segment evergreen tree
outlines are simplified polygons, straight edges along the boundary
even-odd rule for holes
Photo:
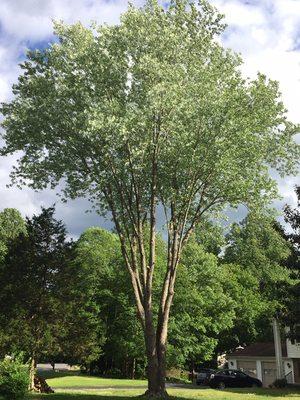
[[[73,262],[72,243],[66,240],[66,229],[62,222],[54,219],[54,207],[46,209],[42,208],[41,214],[26,219],[26,234],[22,233],[9,243],[7,253],[0,270],[0,300],[2,312],[0,320],[1,329],[5,332],[5,338],[2,342],[2,354],[15,350],[24,351],[31,359],[31,374],[32,380],[35,365],[37,361],[49,357],[62,356],[79,361],[84,352],[89,354],[98,347],[97,327],[93,305],[83,289],[85,289],[84,275]]]

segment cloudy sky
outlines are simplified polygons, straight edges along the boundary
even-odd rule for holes
[[[224,45],[242,54],[244,60],[243,73],[253,78],[259,70],[271,78],[279,81],[283,99],[289,112],[289,119],[300,124],[300,0],[210,0],[225,16],[228,27],[221,39]],[[127,0],[0,0],[0,101],[8,101],[11,97],[11,87],[20,72],[18,63],[23,60],[26,49],[43,47],[53,40],[52,29],[52,20],[57,19],[72,23],[79,20],[87,25],[92,21],[117,23],[120,15],[127,7]],[[9,172],[15,161],[14,157],[0,159],[0,209],[7,207],[16,207],[25,215],[31,215],[39,211],[41,205],[49,206],[56,202],[57,206],[57,216],[65,221],[71,235],[76,237],[87,227],[93,225],[110,226],[110,222],[90,213],[85,213],[89,206],[84,199],[62,204],[53,192],[36,193],[28,189],[6,188],[9,178]],[[296,200],[293,190],[295,183],[300,184],[299,176],[278,179],[279,189],[283,199],[275,202],[275,206],[279,209],[286,203],[296,205]],[[144,0],[134,0],[134,4],[142,4]]]

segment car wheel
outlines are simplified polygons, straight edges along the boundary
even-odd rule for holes
[[[224,390],[226,387],[225,383],[221,381],[221,382],[218,383],[217,388],[221,390]]]
[[[253,383],[252,386],[252,388],[257,388],[260,386],[256,383]]]

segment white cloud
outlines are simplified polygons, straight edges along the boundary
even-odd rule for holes
[[[283,99],[289,111],[289,118],[296,122],[300,122],[299,106],[300,98],[300,0],[253,0],[249,2],[241,0],[209,0],[225,14],[228,28],[221,40],[225,46],[241,53],[244,60],[243,73],[253,78],[259,70],[271,78],[279,81]],[[16,80],[19,73],[18,63],[26,47],[49,41],[52,37],[52,19],[61,19],[70,24],[79,20],[87,25],[92,21],[117,23],[120,15],[127,7],[127,0],[0,0],[0,101],[8,100],[11,96],[11,86]],[[15,188],[6,189],[9,171],[15,160],[14,156],[0,160],[0,178],[1,208],[9,206],[17,207],[25,214],[30,215],[38,210],[41,205],[49,206],[57,201],[58,215],[65,219],[74,235],[78,235],[83,228],[100,221],[94,214],[83,214],[88,205],[83,199],[66,205],[59,203],[52,190],[37,194],[28,189],[20,191]],[[284,203],[295,204],[294,186],[300,178],[288,177],[281,181],[278,177],[279,189],[284,199],[275,203],[280,209]],[[135,0],[135,4],[141,5],[144,0]],[[107,222],[101,221],[106,227],[111,225]]]
[[[226,18],[226,22],[227,22],[229,26],[234,25],[241,27],[245,25],[261,24],[265,23],[265,17],[263,11],[258,7],[254,7],[248,6],[244,4],[237,0],[215,0],[210,2],[214,4],[220,11],[225,14]]]

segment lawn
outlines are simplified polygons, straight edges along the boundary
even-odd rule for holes
[[[241,389],[220,391],[209,389],[168,389],[172,400],[190,400],[194,399],[205,400],[269,400],[273,399],[280,400],[293,400],[300,399],[300,393],[289,390],[277,390],[261,389],[253,390]],[[78,391],[74,392],[62,390],[52,395],[35,395],[31,396],[32,400],[104,400],[132,400],[143,393],[143,389],[126,389],[102,390]]]
[[[109,379],[97,377],[93,377],[77,374],[71,373],[51,374],[47,380],[57,393],[49,395],[43,395],[37,394],[29,396],[31,400],[113,400],[132,400],[145,392],[146,381],[138,380]],[[292,389],[279,390],[263,389],[228,389],[221,391],[203,388],[195,388],[186,386],[188,388],[169,388],[168,390],[172,400],[190,400],[194,399],[205,400],[270,400],[273,398],[277,400],[300,400],[300,392]]]
[[[130,386],[139,387],[147,385],[146,381],[142,380],[113,379],[82,375],[78,374],[70,373],[55,373],[55,375],[51,374],[47,376],[43,374],[47,381],[50,386],[55,389],[58,388],[84,388],[91,387],[89,388],[106,387],[106,388],[113,387],[123,387]]]

